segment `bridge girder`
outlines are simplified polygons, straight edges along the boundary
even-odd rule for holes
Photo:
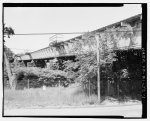
[[[76,42],[80,42],[83,50],[82,51],[86,52],[87,50],[89,51],[91,45],[86,45],[86,43],[84,39],[82,39],[82,35],[77,37],[76,37],[66,41],[60,42],[58,43],[59,47],[55,47],[51,45],[51,46],[35,51],[30,53],[30,56],[29,54],[25,55],[23,55],[19,58],[26,61],[27,60],[37,60],[50,59],[50,58],[66,56],[76,55],[76,52],[74,53],[71,52],[71,49],[75,46]],[[141,20],[141,16],[140,14],[135,16],[121,21],[111,25],[109,25],[105,27],[98,29],[94,31],[88,33],[96,34],[94,33],[98,32],[100,32],[98,33],[105,31],[107,27],[108,28],[115,27],[119,25],[120,26],[124,25],[124,23],[126,24],[130,24],[132,27],[133,25],[137,28],[141,29],[141,26],[138,27],[138,24],[136,27],[136,25],[138,22],[140,26]],[[122,49],[122,48],[131,46],[131,39],[120,39],[117,44],[117,48]],[[135,33],[136,37],[135,41],[138,41],[138,45],[135,46],[139,46],[140,49],[141,47],[141,42],[142,44],[141,36],[141,32],[137,32]],[[92,49],[96,48],[95,47],[95,45],[92,45]],[[41,63],[43,63],[42,61]]]

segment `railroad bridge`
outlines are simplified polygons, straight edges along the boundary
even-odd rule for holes
[[[78,54],[78,52],[74,51],[72,51],[72,49],[76,44],[80,43],[81,49],[81,51],[83,54],[87,52],[85,51],[96,51],[96,44],[94,44],[94,38],[95,34],[99,33],[99,34],[104,32],[107,29],[112,28],[123,27],[127,25],[130,25],[132,28],[134,37],[132,38],[124,39],[126,38],[121,38],[121,39],[117,41],[117,50],[131,50],[129,49],[136,50],[140,50],[142,46],[141,34],[142,16],[143,15],[139,14],[121,21],[115,23],[101,28],[90,32],[88,34],[91,38],[91,43],[86,43],[86,42],[85,38],[86,34],[78,36],[68,40],[59,42],[54,42],[49,44],[49,46],[39,50],[33,52],[27,53],[23,55],[16,55],[15,58],[16,61],[23,62],[27,67],[28,65],[28,63],[34,62],[35,66],[40,67],[45,67],[48,62],[49,64],[49,60],[55,59],[59,60],[64,59],[75,58],[76,54]]]

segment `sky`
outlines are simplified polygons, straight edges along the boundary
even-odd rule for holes
[[[15,34],[39,33],[49,33],[82,32],[86,32],[95,30],[105,26],[119,21],[130,17],[142,13],[142,9],[140,4],[126,4],[122,7],[60,7],[28,7],[5,7],[4,10],[4,23],[5,23],[7,27],[11,27],[15,30]],[[30,52],[47,47],[52,40],[50,40],[51,35],[18,35],[14,35],[9,38],[5,38],[6,43],[5,43],[7,47],[9,47],[15,54],[27,52],[27,51]],[[62,40],[64,41],[71,38],[80,35],[78,34],[71,34],[69,35],[62,35]]]

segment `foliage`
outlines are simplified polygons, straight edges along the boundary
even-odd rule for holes
[[[97,59],[96,50],[92,49],[92,45],[95,49],[96,47],[96,40],[94,36],[95,33],[87,33],[87,34],[83,36],[84,42],[83,44],[82,41],[75,42],[73,47],[71,51],[73,52],[71,53],[77,53],[76,61],[75,62],[71,61],[68,61],[64,62],[65,67],[66,67],[64,71],[67,72],[68,76],[72,78],[76,81],[78,81],[84,84],[88,83],[90,79],[92,85],[94,86],[98,83],[96,83],[97,73]],[[133,34],[131,31],[132,26],[126,25],[126,27],[118,27],[116,28],[114,27],[106,29],[104,32],[98,33],[99,34],[100,42],[100,53],[101,79],[101,83],[103,83],[103,87],[105,91],[107,85],[108,84],[106,84],[109,77],[109,80],[114,80],[114,77],[115,73],[113,73],[112,69],[112,65],[114,61],[117,61],[117,56],[115,52],[113,51],[116,49],[118,49],[117,46],[119,39],[124,38],[130,38],[134,35]],[[83,45],[85,46],[89,46],[85,54],[85,51],[83,55],[84,48],[83,50]]]
[[[82,106],[94,104],[97,104],[97,96],[95,95],[91,95],[91,97],[87,96],[82,89],[83,88],[77,87],[76,84],[74,88],[69,87],[65,88],[53,87],[47,87],[46,90],[42,90],[42,88],[33,88],[21,90],[14,91],[8,90],[4,90],[4,101],[4,108],[8,109],[19,108],[31,108],[35,107],[44,108],[56,107],[65,106]]]
[[[58,48],[61,46],[61,43],[57,42],[58,41],[54,41],[50,43],[50,46]]]
[[[10,62],[11,61],[12,63],[14,56],[14,54],[12,50],[6,46],[4,44],[4,50]]]
[[[6,35],[8,36],[9,39],[11,37],[9,36],[15,34],[13,29],[11,28],[13,27],[5,27],[5,23],[4,25],[4,35]]]
[[[12,51],[11,53],[10,49],[8,49],[5,45],[4,48],[4,54],[3,52],[5,63],[4,64],[4,69],[5,67],[6,67],[7,74],[9,79],[8,81],[9,81],[10,88],[13,89],[15,88],[15,84],[14,81],[15,83],[14,76],[11,71],[11,68],[9,64],[9,61],[12,61],[13,62],[14,61],[12,57]],[[5,23],[3,26],[3,38],[4,38],[6,34],[8,37],[9,38],[11,37],[9,36],[14,34],[14,30],[10,27],[5,27]],[[4,80],[4,84],[7,79],[5,77]],[[5,73],[4,75],[7,75],[6,74],[5,69],[4,70],[4,74]],[[2,41],[5,42],[5,40]],[[9,60],[8,59],[9,56]]]
[[[19,67],[21,68],[16,68],[14,71],[15,75],[16,73],[16,78],[18,85],[18,87],[20,83],[23,87],[27,87],[28,79],[30,82],[30,88],[33,87],[40,87],[44,85],[49,86],[58,86],[60,82],[60,85],[65,87],[69,86],[70,83],[74,83],[73,82],[70,78],[68,78],[65,72],[60,70],[51,70],[47,68],[43,68],[43,69],[35,67],[30,67],[24,68],[26,67]]]
[[[60,85],[66,87],[70,85],[68,84],[72,83],[72,80],[69,78],[68,78],[65,72],[60,70],[52,70],[45,68],[47,69],[42,69],[42,71],[40,77],[40,81],[44,81],[44,84],[48,86],[58,86],[60,83]]]
[[[54,60],[49,61],[49,65],[47,65],[47,68],[51,70],[58,70],[59,69],[59,65],[57,61],[57,60],[54,59]]]
[[[13,29],[10,27],[5,27],[5,23],[4,25],[4,29],[3,34],[8,36],[9,39],[11,37],[9,36],[15,34]],[[9,58],[11,58],[15,55],[14,54],[5,44],[4,46],[4,50],[6,54]],[[4,35],[4,37],[5,37],[5,36]],[[4,40],[4,42],[5,42],[5,41]]]

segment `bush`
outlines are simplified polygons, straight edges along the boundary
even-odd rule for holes
[[[28,80],[29,82],[30,88],[35,88],[40,87],[44,85],[54,87],[54,86],[58,86],[59,84],[64,87],[70,86],[68,85],[71,83],[73,83],[72,79],[68,78],[66,72],[59,70],[51,70],[47,68],[43,69],[35,67],[29,67],[25,68],[24,67],[20,68],[16,68],[14,71],[14,72],[16,75],[17,85],[18,83],[18,88],[20,87],[24,88],[22,87],[27,87],[28,85]]]
[[[40,76],[40,80],[44,82],[45,85],[50,86],[58,86],[60,82],[60,85],[65,87],[69,86],[69,84],[73,83],[70,77],[69,79],[67,76],[67,73],[63,71],[59,70],[52,70],[46,69],[42,69],[42,72]]]

